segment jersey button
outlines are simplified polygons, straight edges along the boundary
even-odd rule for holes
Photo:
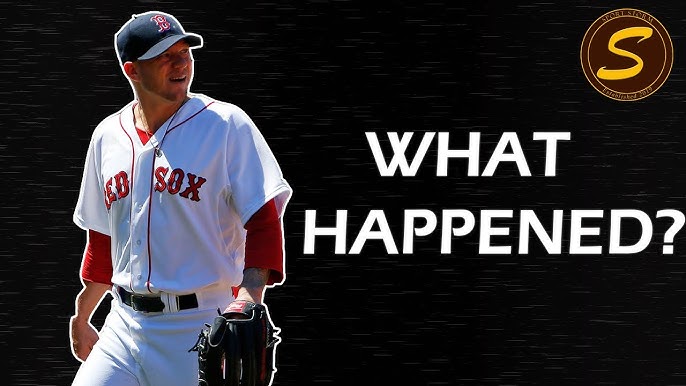
[[[137,240],[136,243],[137,245],[141,245],[141,240]]]

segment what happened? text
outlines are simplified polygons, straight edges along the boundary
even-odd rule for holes
[[[318,219],[318,210],[305,210],[304,254],[315,254],[315,243],[333,242],[335,254],[359,254],[370,241],[382,244],[387,254],[415,254],[415,241],[422,238],[436,240],[440,245],[431,246],[442,254],[453,254],[453,240],[463,237],[476,237],[479,254],[528,254],[534,244],[549,254],[598,255],[603,254],[633,254],[643,252],[653,240],[654,229],[663,229],[662,254],[674,254],[674,238],[686,222],[684,214],[676,209],[664,209],[649,213],[638,209],[553,209],[544,213],[539,210],[487,209],[473,212],[468,209],[441,208],[437,210],[421,209],[406,209],[402,211],[402,227],[392,227],[384,210],[370,209],[362,226],[350,226],[347,209],[335,210],[335,221]],[[390,177],[399,174],[403,177],[415,177],[434,139],[437,147],[436,177],[447,176],[449,159],[462,158],[467,161],[466,177],[492,177],[501,163],[513,163],[521,177],[531,177],[532,173],[516,132],[504,132],[483,169],[479,172],[480,158],[480,132],[469,133],[469,146],[464,149],[449,149],[449,132],[424,133],[418,145],[410,146],[414,133],[386,132],[392,154],[390,158],[385,156],[377,133],[367,131],[366,137],[381,177]],[[534,132],[532,138],[543,143],[545,147],[544,177],[557,176],[556,160],[560,143],[571,139],[570,132]],[[411,158],[406,154],[411,147],[415,153]]]

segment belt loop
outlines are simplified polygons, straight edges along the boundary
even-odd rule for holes
[[[112,290],[112,294],[115,299],[117,299],[118,302],[120,306],[124,306],[124,302],[119,291],[121,287],[115,284],[113,284]]]
[[[161,299],[165,305],[165,307],[163,311],[163,313],[174,313],[179,312],[179,310],[178,297],[172,294],[164,292],[165,293],[161,293]]]

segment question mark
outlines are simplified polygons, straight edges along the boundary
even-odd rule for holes
[[[678,231],[685,225],[686,219],[683,213],[677,210],[671,209],[665,209],[657,212],[656,218],[667,217],[672,217],[675,221],[665,233],[664,238],[665,244],[672,244],[675,236]],[[673,254],[674,249],[673,245],[663,245],[663,254]]]

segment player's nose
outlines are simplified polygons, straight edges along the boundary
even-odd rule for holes
[[[191,60],[189,57],[182,55],[175,55],[173,58],[172,64],[174,68],[181,68],[181,69],[186,67],[190,65]]]

